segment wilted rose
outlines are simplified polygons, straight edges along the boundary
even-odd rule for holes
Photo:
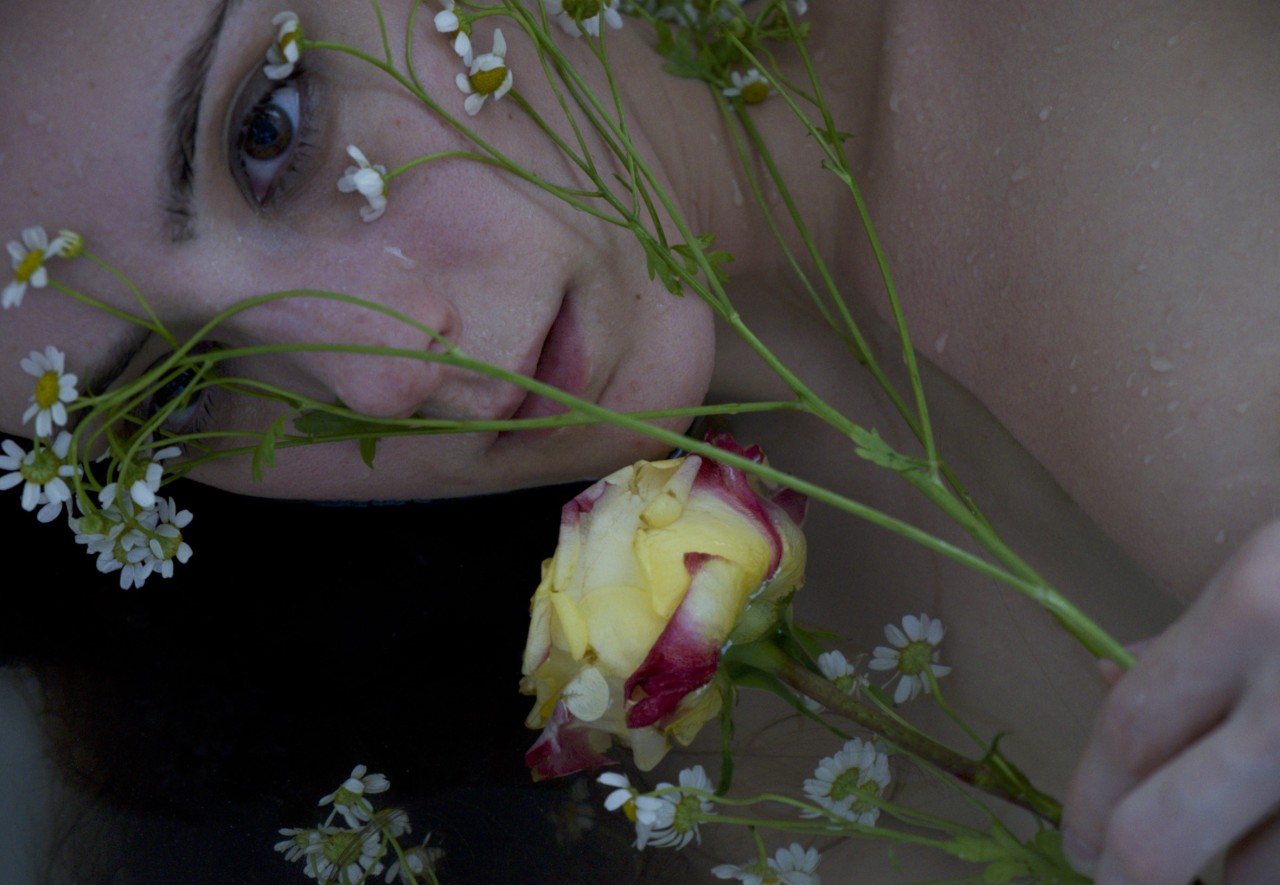
[[[637,765],[646,771],[662,759],[672,739],[684,745],[720,710],[721,694],[711,686],[726,641],[745,642],[758,638],[776,622],[780,609],[803,581],[805,546],[799,527],[805,497],[786,490],[768,495],[741,470],[694,455],[658,462],[639,462],[599,481],[563,507],[558,550],[543,565],[543,578],[533,597],[521,690],[538,698],[526,724],[544,730],[525,758],[536,777],[560,776],[611,762],[602,753],[615,739],[631,747]],[[717,447],[762,462],[759,448],[742,449],[730,437],[710,438]]]

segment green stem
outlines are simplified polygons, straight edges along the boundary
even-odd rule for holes
[[[999,759],[1002,764],[972,759],[843,692],[824,677],[809,670],[768,642],[754,643],[749,653],[742,649],[731,649],[730,654],[743,658],[746,663],[765,669],[802,694],[882,737],[892,745],[937,767],[964,783],[1028,810],[1056,826],[1061,822],[1061,805],[1053,798],[1034,789],[1023,780],[1012,779],[1006,772],[1007,762],[993,749],[987,759]]]

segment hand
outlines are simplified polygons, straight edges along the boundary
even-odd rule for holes
[[[1280,522],[1256,532],[1216,576],[1192,607],[1166,632],[1142,648],[1138,663],[1125,675],[1112,670],[1115,683],[1099,715],[1068,791],[1064,815],[1068,849],[1074,861],[1101,885],[1185,885],[1222,850],[1226,848],[1228,885],[1274,885],[1280,881]]]

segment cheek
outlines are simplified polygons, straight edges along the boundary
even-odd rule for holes
[[[715,348],[713,312],[693,294],[678,299],[661,289],[659,294],[641,300],[636,319],[634,344],[622,364],[618,380],[606,394],[602,404],[620,410],[674,408],[701,404],[710,384]]]

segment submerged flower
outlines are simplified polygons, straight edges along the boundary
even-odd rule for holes
[[[798,525],[804,498],[786,491],[769,494],[752,484],[745,473],[708,458],[694,457],[638,463],[602,479],[564,506],[556,555],[543,563],[542,581],[534,594],[520,690],[537,698],[525,724],[543,731],[525,758],[535,777],[561,776],[611,763],[603,753],[615,739],[631,748],[637,766],[648,771],[664,756],[672,740],[685,745],[721,709],[721,692],[713,683],[726,641],[751,642],[773,626],[803,579],[804,540]],[[762,462],[759,448],[743,449],[727,436],[710,438],[720,449]]]
[[[771,91],[770,84],[757,68],[751,68],[745,76],[736,71],[730,72],[732,86],[724,88],[722,92],[727,97],[740,97],[745,104],[757,104],[763,102],[769,95]]]
[[[278,32],[276,40],[268,49],[266,56],[266,64],[263,69],[264,76],[272,80],[285,80],[292,76],[295,66],[300,58],[301,47],[300,42],[302,35],[298,16],[290,11],[282,11],[272,18],[271,23],[278,26]]]
[[[578,37],[584,32],[592,36],[599,36],[601,20],[612,29],[620,29],[624,23],[618,10],[619,0],[546,0],[546,9],[555,19],[562,31],[571,36]]]
[[[354,883],[366,881],[367,877],[381,873],[383,869],[381,859],[385,851],[380,833],[376,828],[351,830],[323,827],[318,829],[319,845],[316,850],[306,852],[302,856],[306,863],[303,873],[322,882],[337,882]]]
[[[388,780],[382,773],[367,774],[367,766],[360,764],[353,769],[350,775],[337,790],[321,798],[318,804],[322,806],[332,804],[337,812],[342,815],[350,827],[358,827],[363,823],[372,820],[372,805],[364,796],[384,792],[391,786]]]
[[[411,882],[410,873],[414,877],[422,877],[429,870],[433,871],[444,853],[442,848],[428,846],[432,834],[428,833],[421,844],[404,852],[404,864],[398,859],[391,864],[386,873],[385,882],[390,883],[398,881]]]
[[[50,243],[43,226],[32,226],[23,230],[22,242],[10,241],[7,245],[15,278],[6,285],[0,297],[0,306],[6,309],[20,306],[28,285],[37,288],[47,286],[48,278],[44,263],[51,254],[61,254],[68,244],[60,237]]]
[[[76,375],[65,372],[65,354],[51,345],[46,347],[44,354],[33,350],[20,364],[23,370],[37,379],[34,392],[30,398],[30,404],[23,416],[23,424],[35,417],[35,431],[38,436],[45,437],[52,435],[54,426],[64,426],[67,421],[66,403],[73,402],[78,396]]]
[[[871,742],[855,738],[846,743],[835,755],[822,759],[815,770],[814,776],[804,782],[804,793],[832,814],[856,823],[870,826],[875,824],[880,812],[879,807],[869,799],[878,798],[888,786],[890,779],[887,755]],[[820,817],[819,812],[807,811],[801,814],[806,817]]]
[[[67,480],[76,475],[77,468],[66,460],[72,435],[63,430],[51,445],[40,440],[31,452],[25,452],[19,444],[9,438],[0,442],[0,449],[4,454],[0,458],[0,470],[11,471],[0,476],[0,490],[9,489],[23,483],[22,508],[29,512],[41,507],[36,516],[40,522],[50,522],[58,516],[63,506],[72,496]]]
[[[491,94],[495,100],[501,99],[512,87],[513,75],[505,63],[506,45],[501,29],[494,30],[493,50],[475,58],[470,62],[468,74],[459,73],[456,77],[456,83],[461,92],[467,95],[464,106],[468,115],[476,115]]]
[[[713,792],[713,788],[701,764],[691,768],[682,770],[678,776],[680,790],[652,797],[670,806],[670,812],[660,812],[655,815],[662,822],[651,828],[644,843],[638,843],[636,848],[643,848],[647,843],[656,847],[682,848],[695,840],[700,841],[699,823],[714,812],[714,805],[708,797],[700,794]],[[655,792],[672,787],[671,783],[661,783]]]
[[[870,669],[880,671],[895,670],[887,685],[896,679],[900,680],[894,694],[894,703],[900,704],[917,696],[922,691],[930,693],[932,681],[928,673],[935,679],[948,674],[952,668],[936,663],[939,654],[938,647],[945,633],[942,622],[923,613],[919,617],[908,615],[903,618],[901,629],[892,624],[885,626],[885,635],[893,647],[878,646],[873,651],[873,659],[867,663]]]
[[[339,191],[345,193],[358,192],[366,198],[368,205],[360,209],[361,217],[367,222],[374,221],[384,213],[386,208],[388,190],[385,166],[381,164],[371,165],[365,155],[355,144],[347,146],[347,154],[358,164],[346,168],[337,185]]]
[[[440,33],[450,38],[452,46],[456,54],[461,57],[464,63],[469,66],[472,60],[472,49],[470,39],[470,22],[464,18],[458,16],[455,10],[455,0],[441,0],[442,10],[435,15],[434,20],[435,29]]]
[[[742,865],[722,864],[711,869],[712,874],[721,879],[735,879],[747,885],[820,885],[821,879],[816,870],[821,858],[819,852],[815,848],[804,849],[799,843],[792,843],[789,847],[778,850],[773,858]]]

